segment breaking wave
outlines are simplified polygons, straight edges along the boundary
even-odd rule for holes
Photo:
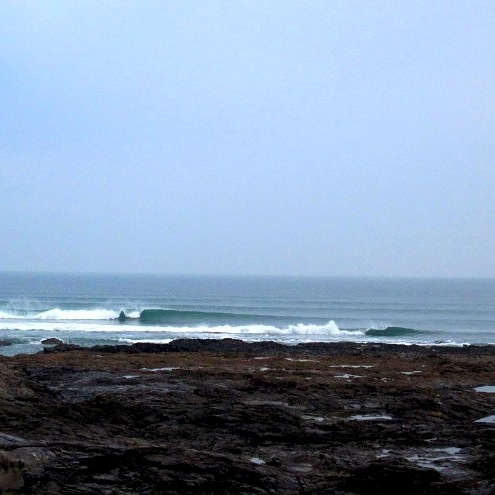
[[[118,312],[113,310],[105,309],[75,309],[71,310],[56,308],[41,311],[28,313],[14,310],[0,311],[0,319],[43,320],[107,320],[116,319],[118,316]]]
[[[182,322],[200,323],[207,322],[216,323],[242,319],[247,321],[252,320],[258,320],[270,318],[271,317],[257,315],[216,312],[193,311],[185,310],[161,309],[145,309],[140,312],[139,319],[141,323],[162,324],[176,324]]]
[[[0,322],[0,330],[37,331],[76,332],[86,333],[91,332],[121,334],[127,333],[140,334],[159,334],[188,335],[197,337],[204,335],[222,337],[230,336],[247,337],[256,335],[266,337],[272,336],[276,337],[305,336],[316,336],[320,338],[330,338],[338,340],[344,338],[358,338],[365,333],[361,331],[353,331],[341,330],[333,320],[323,325],[303,324],[303,323],[281,327],[260,324],[248,325],[220,325],[212,326],[208,325],[192,326],[165,326],[115,325],[110,325],[104,322],[59,321],[53,321],[44,320],[32,321],[20,320],[14,325],[10,322]]]
[[[247,313],[221,312],[154,308],[138,309],[110,309],[106,308],[66,309],[56,307],[49,309],[40,309],[28,312],[22,309],[1,308],[0,313],[0,330],[6,329],[50,331],[87,332],[147,332],[154,333],[161,332],[182,335],[186,334],[220,336],[248,336],[281,337],[301,336],[337,340],[364,340],[368,338],[394,341],[401,338],[415,339],[428,332],[411,328],[396,326],[388,326],[384,328],[359,328],[341,329],[334,320],[304,321],[302,317],[287,317]]]
[[[370,329],[365,332],[366,336],[389,337],[397,337],[410,336],[422,334],[426,332],[410,328],[402,327],[390,326],[383,329]]]
[[[280,317],[271,315],[242,314],[223,312],[217,312],[165,309],[147,309],[127,311],[101,308],[93,309],[62,309],[57,307],[40,311],[30,312],[6,309],[0,310],[0,319],[31,320],[62,320],[66,321],[75,320],[83,321],[88,320],[116,320],[149,325],[161,325],[165,326],[180,325],[198,325],[203,324],[212,325],[266,323],[270,324],[280,320]]]

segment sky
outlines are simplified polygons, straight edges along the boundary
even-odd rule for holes
[[[2,0],[0,8],[0,270],[15,271],[276,275],[467,277],[495,277],[495,2],[491,0],[322,0],[159,0]]]

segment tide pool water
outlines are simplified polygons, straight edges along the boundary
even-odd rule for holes
[[[86,345],[149,342],[165,343],[178,338],[237,338],[248,341],[270,340],[288,344],[315,341],[387,342],[450,345],[495,343],[495,280],[432,279],[280,277],[170,276],[0,273],[0,339],[12,345],[0,347],[0,353],[36,352],[41,349],[43,339],[55,337],[65,342]]]

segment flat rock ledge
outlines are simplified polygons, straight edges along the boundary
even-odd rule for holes
[[[85,348],[59,342],[39,354],[0,357],[0,494],[55,494],[331,494],[344,495],[473,494],[486,495],[495,493],[495,393],[477,387],[495,386],[495,346],[437,347],[348,343],[317,343],[286,346],[271,342],[247,343],[233,339],[215,340],[182,339],[163,345],[146,344]]]

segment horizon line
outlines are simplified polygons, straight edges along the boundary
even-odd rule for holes
[[[360,275],[354,274],[293,274],[253,273],[195,273],[173,272],[149,272],[145,271],[141,272],[135,271],[124,272],[98,271],[63,270],[59,271],[51,270],[12,270],[0,269],[0,274],[35,275],[46,275],[73,276],[77,275],[96,276],[120,276],[165,277],[196,277],[241,278],[338,278],[371,279],[413,279],[436,280],[495,280],[495,276],[453,275],[404,275],[364,274]]]

